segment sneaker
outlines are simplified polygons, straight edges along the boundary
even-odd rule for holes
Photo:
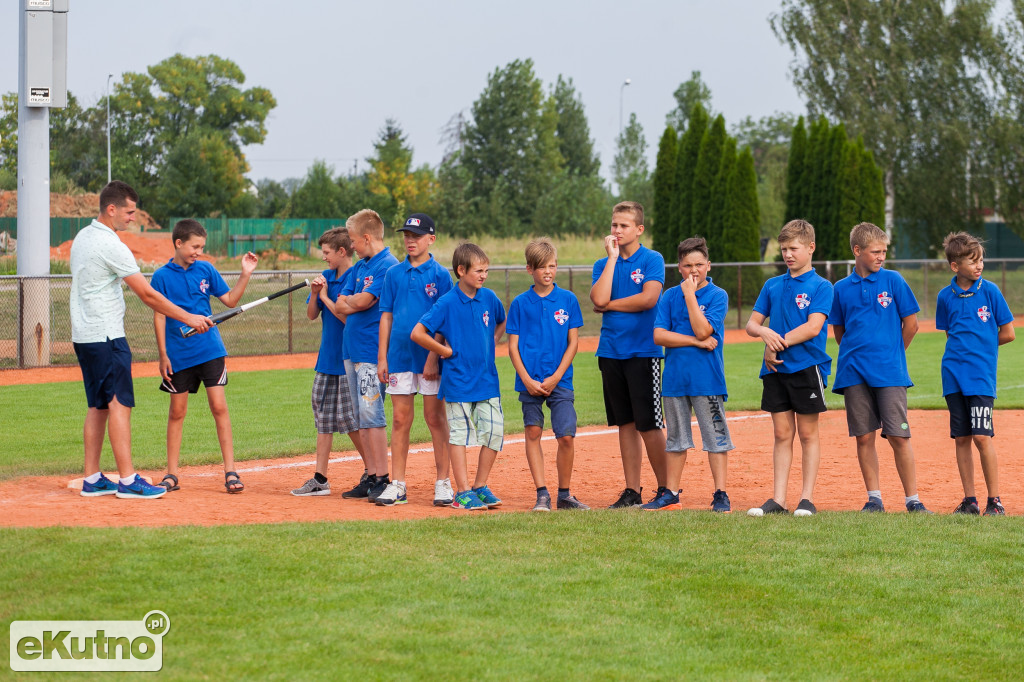
[[[867,503],[862,507],[861,512],[874,513],[885,513],[884,505],[880,499],[869,497]]]
[[[532,509],[532,511],[543,512],[551,512],[551,499],[550,494],[546,492],[543,492],[538,494],[536,503]]]
[[[166,488],[162,486],[155,486],[148,483],[137,474],[130,485],[118,484],[116,493],[116,497],[123,499],[154,499],[162,496],[168,492]]]
[[[998,495],[997,497],[989,499],[984,514],[992,516],[997,515],[1005,515],[1005,510]]]
[[[477,494],[482,504],[483,504],[490,509],[495,508],[501,505],[502,501],[491,491],[487,485],[485,485],[478,488],[473,488],[472,492]]]
[[[935,513],[926,508],[924,504],[918,501],[907,502],[906,506],[908,513],[914,513],[931,514]]]
[[[389,477],[386,473],[384,476],[378,476],[373,482],[367,493],[367,501],[374,504],[390,483]]]
[[[407,504],[406,487],[404,484],[398,484],[390,481],[375,500],[376,506],[389,506],[397,504]]]
[[[330,487],[329,482],[320,483],[315,478],[311,478],[304,483],[300,488],[294,489],[290,492],[294,496],[321,496],[330,495]]]
[[[713,500],[711,506],[711,511],[719,513],[731,513],[731,506],[729,498],[725,490],[716,490],[713,496]]]
[[[435,481],[435,488],[433,506],[448,506],[453,503],[454,493],[449,479]]]
[[[641,493],[637,491],[627,487],[620,495],[617,501],[608,507],[610,509],[618,509],[636,507],[640,506],[642,504]]]
[[[759,507],[755,507],[748,510],[747,515],[753,517],[761,517],[770,514],[788,514],[788,510],[780,505],[772,498],[771,498]]]
[[[364,471],[358,483],[351,489],[342,493],[342,498],[348,499],[359,498],[366,498],[370,488],[375,480]]]
[[[816,514],[816,508],[810,500],[805,499],[801,499],[796,510],[794,512],[794,516],[801,517],[810,516]]]
[[[559,497],[556,504],[558,510],[590,510],[589,506],[581,502],[574,496],[571,495],[567,497]]]
[[[645,504],[641,505],[641,509],[650,511],[661,510],[675,510],[682,509],[678,495],[667,489],[662,489],[653,500]]]
[[[481,501],[479,496],[473,491],[463,491],[454,496],[453,502],[451,504],[452,508],[471,511],[486,510],[487,506]]]
[[[80,494],[83,496],[99,496],[117,494],[119,485],[107,478],[101,473],[99,480],[94,483],[89,483],[83,479],[82,489]]]
[[[980,509],[977,502],[969,502],[967,498],[964,498],[958,507],[954,509],[953,514],[974,515],[980,515]]]

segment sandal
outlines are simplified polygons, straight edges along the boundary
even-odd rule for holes
[[[244,485],[236,472],[232,471],[230,472],[226,472],[225,477],[225,487],[228,493],[241,493],[244,489]]]
[[[179,481],[176,475],[168,473],[166,474],[158,485],[165,487],[168,492],[180,490]]]

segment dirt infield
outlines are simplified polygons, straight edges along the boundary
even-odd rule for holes
[[[354,520],[409,519],[440,517],[468,513],[432,506],[434,471],[429,447],[418,446],[411,455],[408,468],[409,504],[390,508],[377,507],[360,500],[343,500],[339,494],[357,480],[363,469],[355,452],[335,452],[329,472],[334,488],[330,497],[297,498],[288,493],[313,474],[314,455],[239,463],[238,470],[248,489],[234,496],[225,493],[221,466],[183,467],[180,478],[182,489],[155,500],[120,500],[113,497],[85,498],[66,486],[72,477],[28,477],[0,483],[0,527],[82,526],[137,526],[142,527]],[[920,497],[931,509],[948,514],[963,497],[944,411],[911,411]],[[737,448],[730,456],[728,489],[735,513],[760,504],[771,495],[771,421],[764,413],[738,413],[730,416],[730,428]],[[814,501],[822,511],[857,510],[866,499],[852,441],[847,437],[844,412],[830,411],[821,418],[822,461]],[[623,481],[615,432],[606,428],[593,427],[581,430],[576,442],[576,463],[572,489],[579,499],[595,508],[609,505],[621,490]],[[494,468],[489,484],[504,501],[501,511],[529,511],[535,498],[521,436],[510,437]],[[705,454],[692,451],[683,475],[685,509],[708,509],[713,488]],[[999,470],[1004,504],[1012,515],[1020,514],[1024,463],[1003,449]],[[903,511],[902,494],[890,449],[880,443],[882,493],[890,511]],[[1024,438],[1024,411],[1000,411],[996,419],[1000,445],[1017,442]],[[550,440],[545,445],[548,488],[555,488],[554,447]],[[792,509],[798,501],[800,480],[798,464],[790,481],[788,504]],[[643,479],[645,501],[656,485],[646,464]],[[985,493],[980,468],[977,473],[979,495]],[[148,472],[159,480],[160,472]]]

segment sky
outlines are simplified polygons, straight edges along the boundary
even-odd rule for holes
[[[667,113],[675,106],[673,91],[697,69],[712,91],[712,109],[725,115],[727,125],[780,112],[804,113],[805,107],[789,76],[793,54],[773,35],[767,17],[780,9],[781,0],[635,0],[631,2],[550,0],[493,1],[463,0],[293,3],[262,0],[70,0],[67,79],[69,88],[85,107],[93,105],[104,95],[108,74],[139,72],[178,52],[191,56],[216,54],[240,65],[248,86],[268,87],[278,102],[268,118],[265,143],[245,148],[252,179],[302,177],[315,158],[325,160],[339,173],[364,168],[375,138],[387,118],[397,119],[414,151],[414,164],[437,165],[443,157],[442,128],[460,110],[468,117],[491,72],[516,59],[533,59],[536,73],[549,91],[559,74],[572,78],[582,99],[605,177],[609,177],[622,113],[626,123],[633,112],[645,130],[651,169]],[[0,21],[0,93],[18,90],[18,0],[6,1]]]

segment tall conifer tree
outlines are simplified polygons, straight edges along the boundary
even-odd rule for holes
[[[675,130],[670,124],[665,130],[659,143],[653,182],[654,188],[654,203],[652,207],[652,218],[647,220],[653,228],[652,243],[654,249],[660,252],[664,257],[669,258],[674,249],[676,222],[673,210],[676,199],[676,170],[678,150],[678,138]]]
[[[703,136],[694,175],[690,214],[691,226],[688,234],[707,234],[713,206],[714,191],[727,135],[723,118],[720,114],[714,120]],[[712,244],[713,248],[718,248],[719,244]]]
[[[702,104],[698,103],[693,106],[689,119],[689,124],[680,141],[676,178],[675,229],[673,246],[684,239],[694,234],[691,209],[693,198],[693,189],[696,169],[703,137],[708,127],[709,116]]]

